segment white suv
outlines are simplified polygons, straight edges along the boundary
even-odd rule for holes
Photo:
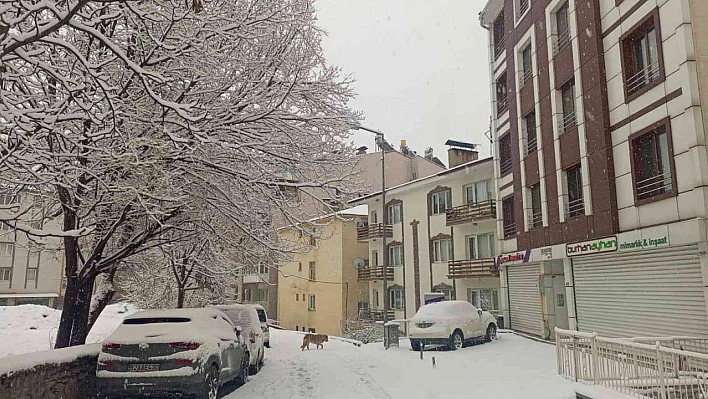
[[[420,308],[412,319],[409,336],[412,349],[418,351],[422,345],[431,344],[444,345],[453,351],[462,348],[465,342],[476,340],[489,341],[496,338],[497,329],[496,320],[490,312],[484,311],[465,301],[444,301],[426,305]]]
[[[215,307],[223,312],[227,315],[234,325],[239,326],[242,330],[242,335],[247,338],[246,342],[249,349],[250,357],[250,373],[255,374],[259,372],[263,364],[264,356],[264,335],[262,331],[258,313],[255,308],[251,305],[233,304],[235,305],[216,305]]]
[[[259,304],[255,304],[251,306],[253,306],[257,311],[262,331],[264,335],[264,345],[266,348],[270,348],[269,339],[269,328],[267,322],[267,314],[265,308]]]

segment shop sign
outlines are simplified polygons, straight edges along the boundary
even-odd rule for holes
[[[544,247],[546,248],[541,248],[540,252],[541,254],[541,258],[545,260],[549,260],[552,259],[552,247]]]
[[[590,254],[594,254],[617,251],[618,247],[617,236],[609,236],[607,237],[570,244],[566,244],[566,256],[570,257]]]
[[[527,250],[525,251],[515,252],[511,253],[503,254],[498,255],[497,260],[497,266],[512,264],[526,263],[529,261],[531,250]]]
[[[663,235],[665,236],[654,238],[645,238],[639,239],[632,241],[625,241],[620,243],[619,247],[620,251],[647,249],[670,245],[668,235]]]

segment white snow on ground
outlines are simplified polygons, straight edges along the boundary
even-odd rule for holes
[[[48,350],[52,348],[61,315],[61,311],[38,305],[21,305],[17,306],[0,306],[0,357]],[[121,303],[107,306],[100,316],[87,339],[87,343],[93,343],[102,342],[107,336],[111,334],[122,321],[124,317],[137,311],[133,305]]]
[[[251,377],[246,385],[226,394],[225,399],[250,398],[322,398],[365,399],[386,398],[392,399],[493,398],[558,399],[575,398],[574,390],[577,385],[556,375],[556,347],[510,334],[500,334],[500,339],[489,343],[470,346],[457,351],[426,351],[421,361],[418,352],[412,352],[406,339],[401,340],[401,347],[384,350],[382,344],[370,344],[357,347],[349,343],[332,339],[319,350],[300,351],[302,335],[296,332],[271,329],[271,349],[266,349],[266,363],[260,373]],[[436,358],[436,368],[432,366],[432,357]]]
[[[81,357],[98,354],[101,349],[101,344],[91,344],[89,345],[83,345],[41,352],[29,353],[3,358],[0,362],[0,375],[9,374],[22,370],[31,369],[41,364],[55,364],[71,362]]]

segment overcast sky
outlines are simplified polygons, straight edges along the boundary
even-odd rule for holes
[[[330,63],[339,66],[356,80],[354,88],[358,95],[351,105],[354,109],[363,112],[365,119],[362,125],[384,132],[387,140],[398,148],[401,139],[406,139],[409,147],[422,155],[426,147],[433,147],[436,155],[447,163],[445,140],[449,138],[482,145],[480,156],[489,156],[489,143],[484,134],[488,129],[490,115],[486,31],[479,26],[478,14],[485,5],[486,0],[319,0],[315,2],[318,13],[319,24],[328,34],[323,43],[325,54]],[[375,148],[372,135],[358,131],[354,137],[355,144]]]

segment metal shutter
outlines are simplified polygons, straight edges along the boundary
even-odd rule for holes
[[[577,316],[579,331],[596,332],[602,336],[616,337],[639,336],[668,336],[675,335],[708,336],[708,327],[702,277],[697,245],[675,247],[604,255],[592,255],[573,259]]]
[[[542,322],[541,300],[538,285],[538,281],[540,273],[540,264],[537,263],[533,264],[526,264],[507,266],[509,293],[510,323],[512,329],[536,335],[540,334]]]

